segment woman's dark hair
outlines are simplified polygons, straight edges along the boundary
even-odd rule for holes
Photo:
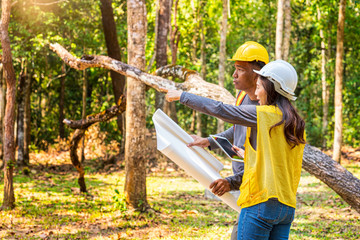
[[[271,136],[271,130],[275,127],[279,126],[284,123],[284,133],[288,144],[293,146],[292,148],[299,144],[306,144],[304,137],[305,122],[297,112],[293,105],[291,104],[290,100],[276,92],[274,84],[271,81],[264,77],[260,76],[261,82],[263,87],[267,94],[267,98],[266,103],[268,105],[273,105],[279,107],[279,108],[283,114],[282,120],[274,125],[270,127],[269,133]]]

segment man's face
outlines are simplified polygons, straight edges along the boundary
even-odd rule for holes
[[[232,76],[233,76],[233,82],[236,89],[246,91],[255,91],[256,87],[256,82],[257,74],[253,71],[253,67],[249,62],[241,61],[236,61],[234,65],[235,66],[235,70]]]

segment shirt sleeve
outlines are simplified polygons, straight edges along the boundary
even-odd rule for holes
[[[256,127],[257,123],[257,114],[255,105],[246,105],[236,106],[222,103],[222,102],[199,96],[186,92],[182,92],[180,99],[180,103],[181,103],[193,109],[201,112],[218,118],[226,122],[233,124],[237,124],[249,127]]]
[[[223,132],[215,134],[216,136],[220,136],[226,138],[231,142],[233,142],[234,132],[234,128],[233,126]],[[210,143],[209,149],[212,150],[219,148],[218,145],[217,145],[212,137],[209,137],[207,138]]]
[[[242,178],[244,174],[244,165],[242,165],[242,169],[238,172],[231,176],[225,178],[230,184],[231,190],[239,190],[242,183]]]

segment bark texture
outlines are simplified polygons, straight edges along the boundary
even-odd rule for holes
[[[24,93],[25,95],[25,101],[24,120],[24,135],[25,133],[24,142],[24,160],[29,166],[29,159],[30,161],[29,152],[29,148],[31,140],[31,103],[30,99],[31,95],[31,89],[32,75],[31,75],[27,77],[26,85]]]
[[[283,39],[284,21],[284,1],[286,0],[278,0],[277,9],[277,14],[276,33],[275,54],[275,58],[278,59],[282,59],[282,51]]]
[[[335,105],[335,121],[334,138],[333,155],[333,159],[340,163],[341,159],[342,132],[342,93],[343,71],[344,38],[345,16],[346,0],[340,0],[339,12],[337,32],[337,48],[336,53],[335,76],[335,97],[334,101]]]
[[[284,21],[284,33],[282,51],[282,59],[288,62],[290,45],[291,31],[291,1],[289,0],[285,0],[284,7],[284,16],[285,14]]]
[[[218,83],[220,87],[224,88],[225,76],[226,53],[226,43],[227,27],[228,13],[227,15],[228,4],[228,0],[223,0],[222,3],[223,3],[222,16],[222,21],[220,33],[220,49],[219,66],[219,70]],[[217,132],[223,132],[224,130],[224,122],[218,118],[217,123]]]
[[[3,164],[3,157],[4,133],[4,125],[5,107],[6,86],[6,83],[3,77],[3,66],[1,63],[0,68],[0,159],[2,162],[2,164],[0,166],[2,170]]]
[[[116,24],[114,18],[113,10],[112,5],[112,0],[101,0],[100,8],[102,15],[102,21],[107,49],[109,57],[121,61],[121,55],[119,43],[117,37]],[[110,72],[111,75],[113,90],[115,97],[115,103],[117,103],[121,95],[123,95],[125,84],[125,77],[114,70]],[[123,120],[121,116],[117,116],[117,123],[120,133],[124,134],[123,124]]]
[[[26,103],[25,105],[26,98],[26,94],[27,90],[30,86],[29,81],[30,83],[30,80],[27,75],[26,64],[25,60],[22,63],[22,69],[19,75],[18,83],[17,100],[18,104],[17,105],[18,109],[17,120],[17,138],[16,138],[18,150],[17,161],[17,165],[20,166],[25,166],[29,164],[29,163],[25,158],[25,139],[26,135],[25,128],[25,119]]]
[[[328,123],[328,119],[329,99],[329,89],[326,80],[327,76],[326,65],[327,58],[327,54],[324,35],[324,31],[321,27],[319,33],[321,40],[321,72],[322,94],[322,101],[323,105],[322,108],[323,112],[322,123],[322,133],[323,139],[322,144],[323,148],[326,148],[326,139]],[[318,6],[317,9],[317,16],[319,23],[321,20],[321,12]]]
[[[85,129],[77,129],[74,133],[70,142],[70,158],[72,163],[78,172],[79,174],[78,183],[80,187],[80,192],[87,192],[85,180],[85,172],[77,154],[77,151],[80,140],[84,137],[85,131]]]
[[[338,163],[330,157],[323,153],[318,149],[307,144],[304,151],[303,164],[303,168],[310,173],[322,181],[335,191],[341,197],[351,206],[360,214],[360,180],[355,177],[348,171]]]
[[[145,143],[146,118],[145,91],[145,84],[137,79],[130,77],[127,80],[127,95],[126,118],[126,127],[125,158],[125,170],[126,174],[125,185],[125,196],[127,204],[132,208],[143,211],[148,207],[146,196],[146,159],[143,150]],[[145,0],[127,0],[128,44],[128,63],[144,70],[146,66],[145,53],[145,44],[147,28],[146,7]]]
[[[14,134],[15,112],[15,99],[16,85],[15,74],[12,61],[12,56],[9,37],[8,32],[8,28],[10,19],[11,5],[11,0],[2,0],[2,8],[0,29],[1,33],[1,44],[3,53],[2,60],[3,67],[4,71],[4,77],[7,83],[6,104],[4,124],[5,125],[4,138],[4,195],[2,207],[4,209],[11,209],[15,207],[15,201],[13,185],[13,171],[15,160],[15,147]]]
[[[64,139],[65,137],[65,131],[63,121],[65,117],[64,113],[65,99],[65,83],[66,79],[65,62],[62,66],[62,77],[60,77],[60,84],[59,103],[59,134],[60,138]]]
[[[128,71],[121,71],[125,75],[135,76],[146,84],[160,91],[164,91],[164,88],[171,89],[175,89],[188,91],[198,95],[225,102],[232,105],[236,99],[225,89],[221,88],[217,85],[211,84],[206,82],[194,71],[182,68],[181,66],[175,66],[171,65],[158,69],[156,73],[161,76],[165,77],[170,76],[176,77],[186,82],[179,84],[169,84],[170,80],[141,72],[141,71],[126,64]],[[339,166],[325,154],[313,147],[307,145],[304,151],[303,165],[304,169],[317,177],[335,191],[338,189],[346,188],[339,195],[351,206],[360,213],[360,205],[359,201],[360,197],[360,184],[357,183],[360,181],[344,168],[340,167],[330,167],[333,166]],[[91,57],[92,61],[91,62],[77,59],[69,54],[70,53],[65,54],[66,50],[59,45],[54,49],[63,60],[75,67],[81,66],[86,67],[94,66],[108,68],[106,67],[122,66],[122,64],[115,61],[113,66],[110,64],[104,64],[94,60],[102,59],[97,56]],[[333,176],[336,176],[337,181],[333,181]],[[356,185],[349,185],[350,182],[356,183]],[[72,61],[69,61],[69,57],[71,57]],[[120,67],[116,69],[125,69]],[[324,159],[327,160],[323,163]]]
[[[159,0],[157,24],[156,31],[157,29],[156,46],[155,58],[156,60],[156,69],[167,65],[167,43],[168,35],[170,24],[170,16],[171,4],[170,0]],[[164,103],[164,93],[156,92],[155,106],[157,110],[158,108],[163,109]]]

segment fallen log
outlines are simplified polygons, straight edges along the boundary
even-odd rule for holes
[[[225,89],[205,81],[194,71],[186,69],[180,66],[176,66],[172,65],[164,67],[158,70],[157,74],[164,76],[172,76],[177,77],[185,81],[184,83],[176,83],[170,80],[143,72],[139,69],[105,56],[86,56],[81,59],[76,58],[59,44],[50,44],[50,48],[58,54],[63,61],[73,68],[81,70],[90,67],[99,67],[106,68],[137,79],[154,88],[158,91],[165,92],[164,88],[168,90],[174,89],[187,91],[198,95],[206,97],[226,103],[231,104],[235,103],[235,98]],[[360,213],[360,180],[331,158],[313,146],[306,145],[304,152],[303,163],[303,168],[323,182],[331,188],[353,208]]]

